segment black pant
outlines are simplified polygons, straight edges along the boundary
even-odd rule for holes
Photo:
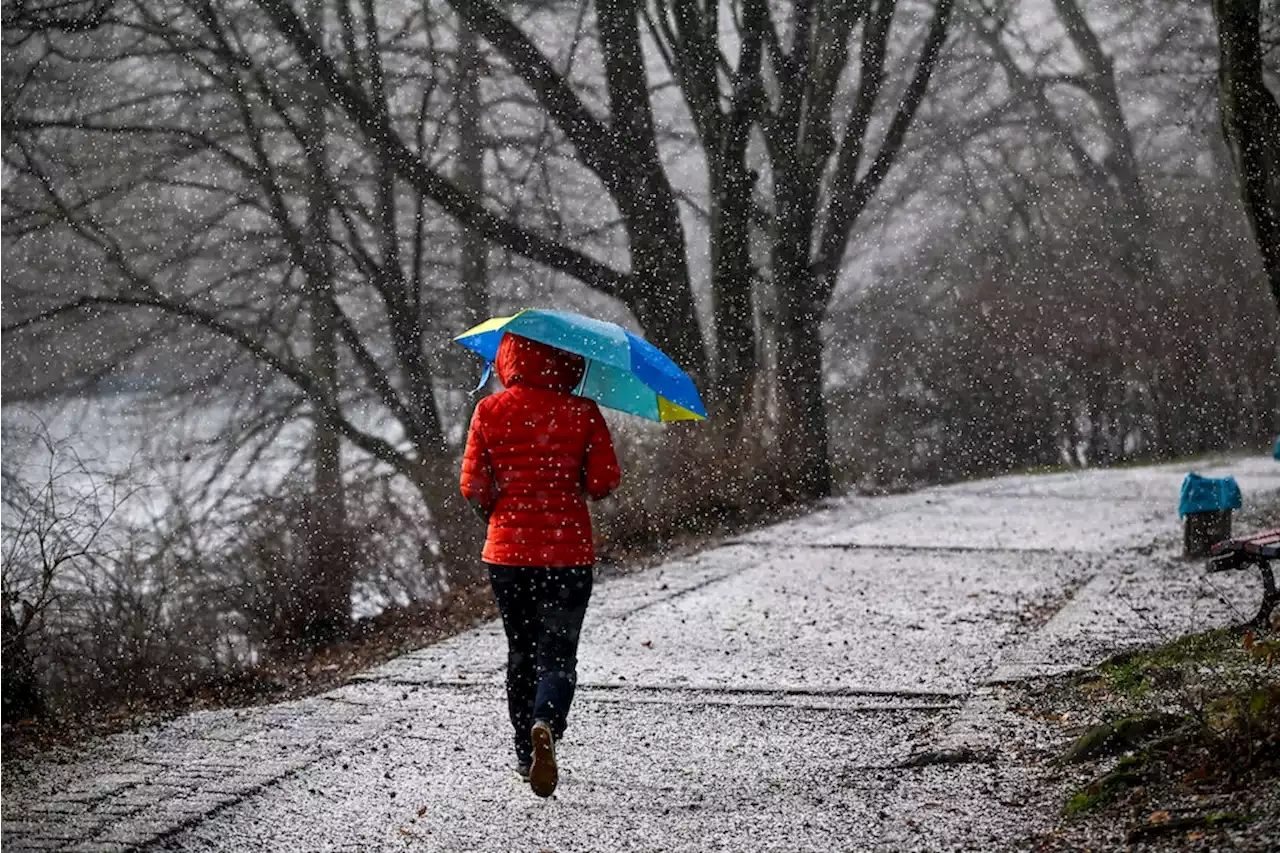
[[[507,692],[509,711],[518,759],[528,760],[531,755],[530,729],[536,720],[547,721],[557,739],[564,733],[576,683],[577,649],[582,625],[593,584],[593,567],[545,568],[489,565],[490,580],[508,641]]]

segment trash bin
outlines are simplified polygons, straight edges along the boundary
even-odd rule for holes
[[[1208,557],[1212,544],[1231,538],[1232,510],[1241,507],[1241,492],[1234,478],[1208,478],[1190,472],[1182,482],[1179,513],[1184,519],[1184,556],[1191,558]]]

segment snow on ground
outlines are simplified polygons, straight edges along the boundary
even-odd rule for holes
[[[892,497],[835,499],[810,516],[756,532],[695,556],[598,586],[583,635],[579,697],[561,754],[565,774],[555,798],[540,802],[509,773],[509,735],[502,694],[503,642],[494,623],[397,659],[328,694],[278,706],[199,713],[150,730],[103,739],[79,751],[6,772],[4,850],[421,851],[989,850],[1050,821],[1027,794],[1046,771],[1018,760],[1018,722],[1000,709],[996,682],[1089,664],[1120,648],[1220,625],[1253,613],[1260,591],[1255,576],[1204,577],[1202,563],[1178,560],[1177,488],[1187,467],[1167,466],[979,481]],[[1200,473],[1236,475],[1246,496],[1280,490],[1280,463],[1240,458],[1212,465]],[[907,758],[946,746],[992,749],[988,760],[907,767]]]

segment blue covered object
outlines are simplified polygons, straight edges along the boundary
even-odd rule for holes
[[[1273,450],[1273,456],[1276,460],[1280,461],[1280,436],[1278,436],[1275,443]]]
[[[1241,492],[1233,477],[1219,478],[1207,478],[1194,473],[1189,473],[1182,483],[1179,508],[1180,517],[1190,514],[1240,508],[1242,504]]]

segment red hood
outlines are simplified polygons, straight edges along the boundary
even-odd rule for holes
[[[532,386],[562,391],[571,391],[581,381],[585,368],[585,361],[581,356],[508,332],[503,338],[498,349],[495,364],[498,376],[503,385],[508,388],[519,382]]]

